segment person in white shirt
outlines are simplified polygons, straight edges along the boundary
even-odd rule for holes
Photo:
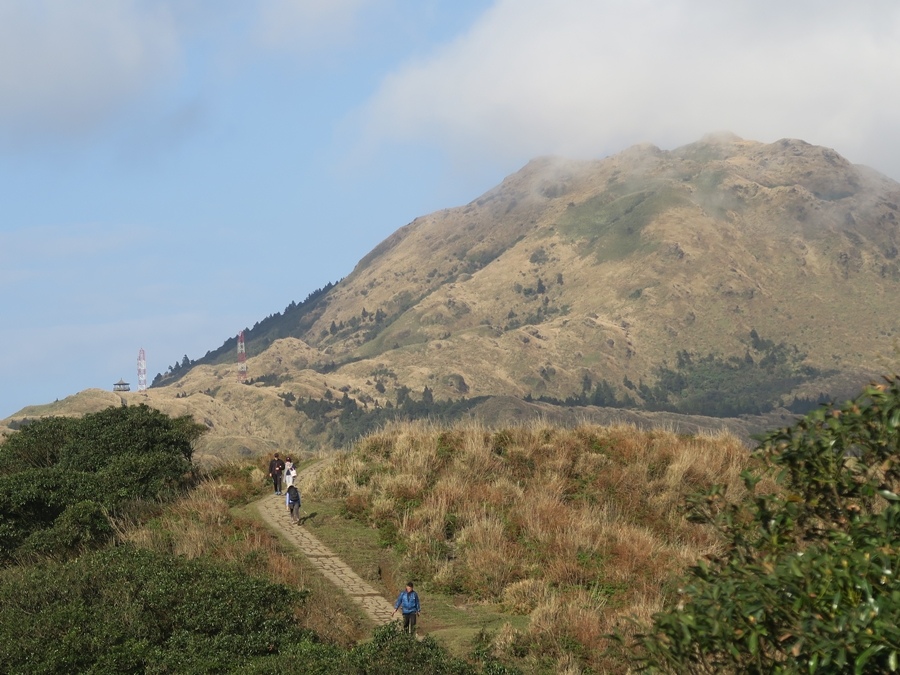
[[[293,464],[291,457],[287,457],[285,461],[284,476],[284,486],[289,487],[293,484],[293,480],[297,473],[296,469]]]

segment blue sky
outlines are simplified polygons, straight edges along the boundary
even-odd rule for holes
[[[138,349],[146,349],[149,379],[186,355],[195,359],[255,322],[350,272],[357,261],[387,236],[419,215],[469,202],[538,155],[600,158],[645,141],[670,149],[723,129],[764,143],[790,136],[833,148],[849,159],[900,180],[900,4],[891,1],[764,0],[377,0],[0,0],[0,403],[0,419],[27,405],[50,402],[89,387],[109,388],[121,377],[135,385]]]

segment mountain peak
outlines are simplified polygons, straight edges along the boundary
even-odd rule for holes
[[[262,433],[257,422],[235,422],[237,406],[245,406],[279,433],[277,443],[292,443],[290,433],[318,433],[344,416],[341,407],[314,421],[311,401],[353,401],[354,410],[382,410],[408,396],[426,396],[436,401],[483,396],[583,401],[656,410],[720,415],[757,412],[850,393],[881,369],[881,357],[892,353],[900,302],[900,184],[850,163],[833,150],[790,138],[766,144],[718,132],[669,152],[645,143],[600,160],[539,157],[469,204],[424,215],[398,230],[364,257],[348,277],[281,315],[264,320],[245,334],[252,386],[237,384],[233,352],[218,350],[187,373],[171,374],[172,387],[154,387],[151,395],[164,400],[167,389],[180,395],[174,411],[180,415],[195,393],[203,419],[224,434]]]

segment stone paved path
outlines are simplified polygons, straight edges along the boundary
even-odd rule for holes
[[[285,504],[285,497],[270,494],[256,503],[257,510],[269,525],[278,530],[308,558],[313,565],[328,579],[360,605],[368,616],[378,624],[389,623],[392,619],[393,605],[375,589],[360,577],[343,561],[308,531],[306,527],[292,523]],[[317,462],[299,473],[295,480],[302,494],[306,483],[327,464],[327,460]]]

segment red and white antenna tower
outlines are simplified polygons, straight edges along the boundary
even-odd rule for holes
[[[244,333],[242,330],[238,336],[238,377],[241,382],[245,381],[247,376],[247,372],[246,355],[244,337]]]
[[[147,387],[146,376],[146,363],[145,352],[142,347],[139,351],[137,363],[138,375],[138,392],[145,391]]]

